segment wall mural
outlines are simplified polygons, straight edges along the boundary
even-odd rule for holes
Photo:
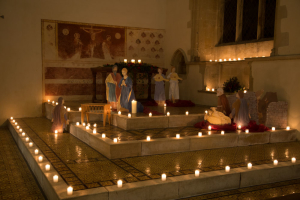
[[[66,100],[91,100],[92,78],[90,68],[95,67],[102,66],[106,64],[112,64],[116,62],[122,62],[124,58],[131,59],[140,59],[144,62],[152,64],[156,66],[164,67],[164,44],[165,30],[113,26],[93,24],[68,22],[49,20],[42,20],[42,40],[43,64],[44,74],[43,78],[44,82],[44,99],[55,99],[59,96],[63,96]],[[100,75],[97,79],[98,88],[103,88],[103,81]],[[138,81],[139,86],[136,88],[143,88],[147,90],[142,81]],[[100,90],[96,93],[100,96]],[[102,98],[101,96],[96,98]]]

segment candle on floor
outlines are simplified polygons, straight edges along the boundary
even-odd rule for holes
[[[97,124],[95,122],[93,126],[96,128],[97,126]]]
[[[119,141],[117,140],[119,139],[115,138],[113,139],[114,143],[117,143]]]
[[[189,112],[187,110],[185,114],[188,115],[189,115]]]
[[[82,126],[86,126],[86,123],[84,122],[83,121]]]
[[[79,126],[80,125],[79,122],[76,122],[76,125]]]
[[[272,127],[272,131],[275,131],[277,129],[274,127]]]
[[[58,133],[57,129],[56,131],[55,129],[55,133]]]
[[[245,132],[247,135],[249,133],[249,129],[246,129]]]
[[[137,113],[137,101],[133,100],[132,99],[131,105],[132,103],[132,113]]]
[[[295,163],[296,162],[296,158],[294,157],[292,157],[291,160],[292,163]]]
[[[67,111],[70,112],[70,108],[67,108]]]
[[[122,180],[118,180],[117,183],[118,188],[121,188],[122,186]]]
[[[176,138],[180,138],[180,134],[176,134]]]
[[[128,118],[131,118],[131,114],[129,112],[128,114]]]
[[[131,59],[131,63],[135,63],[135,59]]]
[[[198,132],[198,136],[201,137],[202,136],[202,132]]]
[[[162,174],[161,176],[161,180],[164,181],[166,181],[166,174]]]
[[[45,165],[45,170],[48,171],[50,171],[50,165],[48,164]]]
[[[252,163],[248,163],[247,167],[248,169],[252,169]]]
[[[106,134],[104,132],[102,135],[102,138],[105,138],[106,136]]]
[[[195,177],[199,177],[200,173],[200,170],[196,169],[198,170],[195,170]]]
[[[97,129],[95,127],[93,130],[93,134],[96,134],[97,133]]]
[[[82,111],[82,109],[83,108],[79,107],[79,111]]]
[[[286,130],[290,130],[290,126],[288,126],[287,125]]]
[[[147,141],[150,141],[151,139],[151,137],[149,136],[147,136]]]
[[[241,129],[241,125],[238,125],[238,129]]]
[[[118,115],[121,115],[121,111],[118,111]]]
[[[170,116],[170,112],[167,112],[167,116]]]
[[[278,165],[278,160],[274,160],[273,163],[274,165]]]
[[[29,147],[32,147],[33,145],[33,143],[31,141],[29,144]]]
[[[70,186],[67,188],[67,193],[68,195],[72,195],[73,193],[73,188],[74,187]]]
[[[152,113],[150,111],[149,116],[150,117],[152,117]]]
[[[127,59],[124,59],[124,63],[127,63]]]
[[[211,131],[208,131],[208,135],[211,135]]]
[[[224,135],[225,133],[225,131],[221,131],[221,134]]]
[[[38,158],[39,162],[42,162],[43,160],[43,156],[39,156]]]
[[[55,175],[53,177],[53,182],[58,182],[58,177],[59,176]]]
[[[211,126],[209,124],[208,129],[209,130],[211,130]]]
[[[89,130],[89,126],[86,126],[86,130]]]
[[[34,151],[36,155],[40,152],[39,151],[38,149],[34,149],[36,150]]]
[[[22,136],[25,136],[25,132],[24,133],[23,131]]]
[[[29,141],[29,137],[26,137],[25,140],[27,143]]]
[[[139,59],[138,61],[139,65],[141,63],[141,59]]]
[[[230,170],[230,166],[226,166],[225,168],[225,172],[229,172]]]

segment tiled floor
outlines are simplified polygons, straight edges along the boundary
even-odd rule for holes
[[[44,199],[43,193],[42,193],[35,180],[33,175],[29,169],[13,138],[11,134],[7,128],[0,128],[0,199]]]

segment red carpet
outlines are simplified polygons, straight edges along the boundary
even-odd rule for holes
[[[152,110],[147,107],[144,106],[143,114],[144,112],[146,115],[150,115],[149,114],[151,111],[152,115],[163,115],[165,114],[155,111]]]
[[[145,103],[142,104],[145,106],[158,106],[158,105],[155,100],[150,100]]]
[[[194,107],[195,105],[192,101],[188,100],[179,100],[175,103],[171,102],[170,100],[166,100],[166,102],[167,106],[174,107]]]

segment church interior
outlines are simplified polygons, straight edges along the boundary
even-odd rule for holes
[[[139,200],[169,199],[196,200],[204,199],[217,200],[260,200],[264,199],[285,200],[300,199],[300,94],[297,90],[300,86],[299,76],[300,72],[300,0],[94,0],[10,1],[0,0],[0,67],[0,90],[2,94],[0,101],[0,199],[41,199],[58,200],[62,199]]]

